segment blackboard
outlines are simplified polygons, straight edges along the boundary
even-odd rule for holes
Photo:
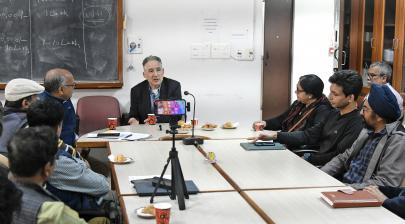
[[[58,67],[65,68],[71,71],[78,82],[78,88],[99,88],[122,87],[122,81],[122,0],[0,0],[0,83],[5,83],[14,78],[25,78],[42,81],[47,70]]]

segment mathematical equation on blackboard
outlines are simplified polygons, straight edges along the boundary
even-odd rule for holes
[[[117,79],[117,7],[116,0],[0,0],[0,82],[6,82],[11,79],[19,77],[42,80],[47,70],[56,67],[62,67],[71,70],[78,80],[91,81],[108,81]]]

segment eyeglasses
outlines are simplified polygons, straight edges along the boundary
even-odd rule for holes
[[[374,79],[376,77],[382,76],[384,75],[372,73],[367,73],[367,75],[370,79]]]
[[[371,108],[369,108],[364,105],[363,105],[362,109],[364,113],[365,112],[371,111]]]
[[[66,84],[63,86],[70,87],[75,87],[76,85],[76,83],[72,83],[74,84]]]
[[[304,90],[300,89],[297,88],[295,91],[297,93],[306,92]]]

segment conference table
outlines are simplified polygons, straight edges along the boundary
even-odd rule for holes
[[[336,223],[348,224],[405,224],[404,220],[382,207],[345,208],[336,209],[332,208],[320,198],[321,192],[328,191],[335,191],[343,187],[337,188],[321,188],[299,189],[270,190],[258,191],[247,191],[246,193],[250,198],[256,202],[259,207],[263,209],[266,214],[276,223],[289,223],[312,224],[338,224]]]
[[[176,200],[172,200],[167,196],[155,196],[155,202],[168,202],[172,204],[171,223],[310,223],[405,223],[402,219],[382,207],[377,207],[342,209],[333,209],[320,198],[322,191],[333,191],[349,187],[318,169],[288,150],[272,150],[246,151],[240,146],[240,142],[246,142],[245,138],[254,135],[250,128],[242,129],[233,136],[224,134],[221,138],[220,132],[210,135],[222,140],[206,140],[203,145],[195,146],[184,146],[181,141],[176,141],[176,146],[185,179],[194,181],[201,192],[196,195],[191,195],[186,202],[186,210],[179,212]],[[141,218],[136,215],[136,209],[149,204],[150,197],[139,197],[129,180],[132,176],[154,176],[160,174],[171,150],[172,141],[158,141],[157,135],[152,135],[151,139],[143,141],[107,141],[108,150],[114,155],[121,154],[133,158],[134,162],[127,164],[111,164],[113,181],[119,197],[126,223],[155,223],[154,219],[149,220]],[[207,162],[205,157],[208,152],[214,152],[216,156],[216,163],[211,164]],[[165,174],[171,174],[170,165]]]
[[[217,163],[232,180],[239,186],[241,190],[264,189],[293,188],[320,187],[345,186],[345,185],[299,157],[295,154],[288,150],[266,150],[246,151],[239,144],[243,142],[247,142],[247,140],[229,140],[225,141],[215,140],[207,141],[200,147],[206,152],[210,151],[215,153],[216,157]]]
[[[134,142],[110,142],[109,147],[112,154],[116,155],[121,154],[134,159],[134,162],[126,164],[112,166],[112,175],[114,182],[119,183],[116,188],[118,195],[136,195],[136,192],[129,180],[131,176],[137,177],[142,176],[160,176],[169,155],[172,145],[172,141],[157,141],[153,142],[143,141],[136,141]],[[233,187],[220,175],[210,163],[208,163],[198,150],[193,145],[185,146],[179,140],[176,144],[176,148],[185,180],[192,180],[198,187],[201,192],[224,191],[234,191]],[[171,166],[167,166],[166,175],[171,175]]]
[[[199,126],[197,126],[194,131],[195,136],[200,136],[206,139],[226,140],[229,139],[246,139],[250,137],[254,136],[254,132],[251,126],[242,126],[237,128],[231,129],[226,129],[218,127],[212,130],[205,130]],[[168,123],[163,124],[150,125],[148,124],[130,125],[117,127],[116,131],[122,132],[145,133],[150,134],[150,137],[141,140],[150,141],[155,141],[159,140],[163,138],[168,138],[172,136],[165,131],[170,129]],[[106,148],[108,142],[118,142],[123,141],[119,139],[105,138],[89,138],[87,133],[78,139],[76,145],[80,148]],[[192,134],[190,129],[178,129],[180,137],[188,137]],[[107,131],[109,129],[102,129],[89,133],[91,134],[103,132]]]
[[[212,193],[202,193],[195,195],[190,195],[190,198],[186,202],[186,210],[180,211],[177,204],[177,201],[171,201],[169,197],[156,197],[155,202],[168,202],[172,204],[170,219],[170,223],[188,223],[215,224],[236,223],[257,224],[266,223],[244,199],[236,192],[214,192]],[[149,204],[149,197],[124,196],[122,201],[125,206],[125,210],[127,222],[143,224],[156,223],[155,219],[144,219],[137,216],[136,211],[139,207],[144,206]]]

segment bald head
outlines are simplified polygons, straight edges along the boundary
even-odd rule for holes
[[[45,76],[44,80],[44,84],[45,90],[53,95],[53,96],[64,99],[68,99],[72,96],[72,92],[75,85],[74,80],[74,78],[71,72],[65,69],[57,68],[48,71]]]

